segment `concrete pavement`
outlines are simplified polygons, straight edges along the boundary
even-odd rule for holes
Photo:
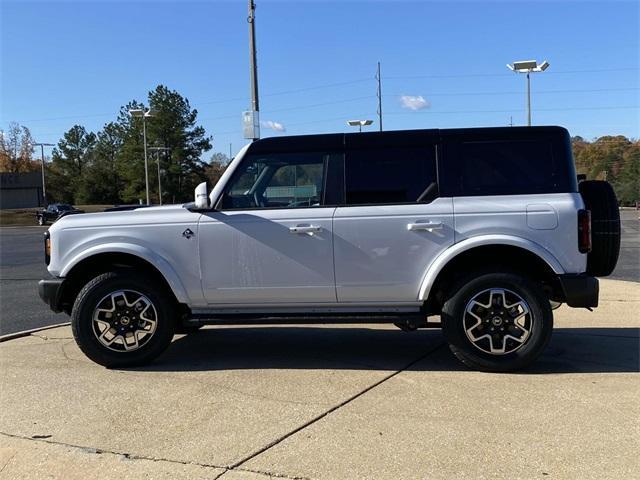
[[[394,327],[357,325],[337,326],[219,327],[176,338],[167,353],[149,368],[109,371],[88,361],[74,345],[68,326],[47,330],[0,344],[2,382],[0,418],[0,478],[62,478],[66,479],[123,478],[265,479],[270,477],[327,479],[564,478],[640,478],[640,382],[639,371],[640,284],[630,282],[602,281],[601,307],[593,312],[563,308],[556,311],[556,330],[550,347],[530,371],[518,374],[486,374],[466,370],[451,356],[438,330],[404,333]]]

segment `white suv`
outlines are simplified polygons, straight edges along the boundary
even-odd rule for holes
[[[467,365],[480,370],[509,371],[527,366],[542,352],[550,338],[553,322],[552,307],[564,302],[573,307],[597,307],[598,276],[609,275],[617,262],[620,236],[619,214],[614,193],[607,182],[577,182],[567,130],[557,127],[400,131],[270,138],[254,142],[240,151],[209,196],[205,183],[196,188],[196,203],[64,217],[45,233],[46,262],[54,278],[40,281],[40,295],[54,310],[70,313],[75,341],[89,358],[109,368],[147,363],[166,349],[175,332],[193,331],[203,324],[269,322],[316,318],[321,322],[392,322],[407,330],[427,326],[428,316],[440,316],[442,328],[454,354]]]

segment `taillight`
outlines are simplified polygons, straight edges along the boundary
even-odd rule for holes
[[[588,210],[578,210],[578,244],[580,253],[588,253],[592,250],[591,227],[591,212]]]
[[[44,234],[44,241],[45,257],[45,261],[46,265],[49,265],[50,261],[51,253],[51,244],[50,235],[48,231],[47,230]]]

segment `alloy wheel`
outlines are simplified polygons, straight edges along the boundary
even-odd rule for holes
[[[129,352],[137,350],[146,344],[152,337],[156,331],[158,315],[155,307],[149,298],[139,292],[132,290],[118,290],[103,297],[94,309],[92,325],[94,335],[102,345],[112,350],[120,352]]]
[[[521,296],[510,290],[502,288],[494,288],[485,290],[475,295],[468,303],[465,309],[463,322],[466,335],[470,342],[477,348],[486,353],[494,355],[504,355],[514,352],[523,346],[530,337],[534,320],[529,305]]]

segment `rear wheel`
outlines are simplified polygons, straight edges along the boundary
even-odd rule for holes
[[[505,372],[521,369],[532,363],[542,352],[550,340],[553,326],[553,316],[549,300],[538,285],[525,277],[509,273],[488,273],[481,274],[467,282],[451,297],[445,303],[442,310],[442,329],[454,355],[467,366],[482,371]]]
[[[80,349],[93,361],[107,367],[122,367],[142,365],[148,363],[162,353],[168,347],[173,335],[175,319],[175,309],[163,287],[150,278],[129,272],[110,272],[98,276],[85,285],[78,295],[72,309],[71,322],[74,337]]]

